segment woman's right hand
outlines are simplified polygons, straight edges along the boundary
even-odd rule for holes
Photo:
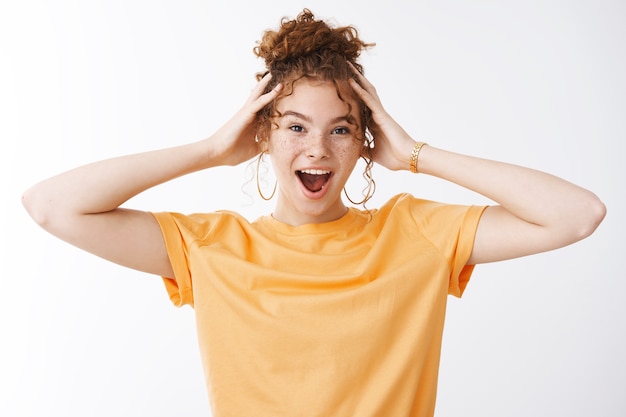
[[[236,165],[251,158],[259,152],[255,137],[254,123],[257,112],[274,99],[282,87],[278,86],[268,93],[262,94],[271,77],[266,75],[253,89],[245,104],[227,123],[208,139],[174,147],[118,157],[96,162],[76,168],[38,183],[24,193],[23,204],[35,221],[52,234],[74,245],[113,262],[139,270],[164,276],[172,276],[173,273],[159,226],[151,214],[144,211],[121,209],[120,205],[145,190],[186,174],[219,165]]]
[[[271,79],[271,74],[269,73],[261,79],[252,90],[248,98],[242,107],[236,112],[234,116],[209,138],[211,142],[211,150],[212,156],[218,158],[221,165],[237,165],[250,159],[260,152],[259,146],[255,139],[256,135],[255,124],[257,113],[273,100],[274,100],[282,88],[282,84],[279,84],[267,93],[263,93]]]

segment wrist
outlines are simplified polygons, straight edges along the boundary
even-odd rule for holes
[[[414,144],[409,159],[409,169],[411,172],[416,174],[420,172],[419,167],[419,158],[423,147],[428,145],[426,142],[419,141]]]

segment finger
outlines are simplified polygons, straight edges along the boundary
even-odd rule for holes
[[[277,84],[273,89],[266,93],[264,93],[272,77],[270,73],[267,73],[253,88],[248,98],[244,107],[249,112],[253,114],[259,111],[273,100],[274,100],[283,87],[282,83]]]
[[[275,99],[282,89],[284,84],[280,83],[273,88],[273,89],[257,98],[258,99],[254,102],[258,107],[259,110],[268,104]]]
[[[373,110],[378,107],[380,107],[378,97],[374,96],[368,91],[364,88],[354,79],[350,79],[349,82],[353,89],[359,98],[361,98],[368,107]]]
[[[262,95],[270,81],[272,77],[270,72],[269,72],[259,81],[258,81],[256,85],[252,88],[249,99],[251,101],[255,100]]]
[[[351,62],[347,62],[352,70],[356,76],[358,80],[359,84],[361,84],[367,91],[374,90],[375,92],[375,88],[373,84],[360,72],[358,70]]]

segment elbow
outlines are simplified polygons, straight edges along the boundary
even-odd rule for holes
[[[598,227],[606,216],[607,209],[603,203],[595,194],[591,194],[577,210],[579,213],[579,220],[576,228],[578,235],[576,240],[581,240],[591,235]]]
[[[25,191],[22,195],[21,201],[23,206],[32,219],[40,226],[45,228],[49,218],[49,209],[51,205],[49,201],[46,205],[45,198],[36,191],[36,186]]]

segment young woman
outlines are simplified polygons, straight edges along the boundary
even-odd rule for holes
[[[357,60],[361,51],[371,45],[363,42],[353,27],[331,27],[305,10],[294,20],[283,20],[278,31],[267,31],[254,52],[265,60],[267,69],[241,109],[209,138],[181,146],[110,159],[83,166],[41,182],[24,193],[23,204],[37,223],[63,240],[118,264],[161,276],[175,305],[192,304],[196,313],[201,353],[214,415],[219,416],[382,416],[432,416],[434,409],[441,342],[447,294],[461,295],[476,264],[504,260],[555,249],[583,239],[594,231],[605,215],[605,208],[594,194],[553,175],[518,166],[449,152],[413,139],[386,111]],[[267,154],[271,159],[278,186],[269,196],[277,201],[273,212],[252,222],[228,210],[204,214],[152,213],[119,207],[143,191],[183,175],[221,165],[236,165]],[[435,176],[482,194],[496,203],[488,207],[454,205],[422,200],[409,194],[398,195],[379,208],[370,210],[346,206],[341,193],[359,158],[367,160],[365,176],[370,180],[369,197],[374,189],[370,169],[373,162],[391,170],[405,170]]]

